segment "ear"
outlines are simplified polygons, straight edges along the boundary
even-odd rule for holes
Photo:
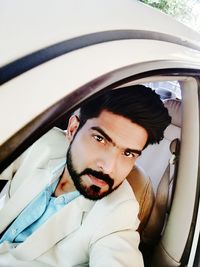
[[[67,136],[70,141],[72,140],[74,136],[78,129],[80,122],[79,118],[76,115],[72,115],[69,120],[67,130]]]

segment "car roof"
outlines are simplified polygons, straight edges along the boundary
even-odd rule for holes
[[[0,46],[1,50],[0,65],[3,66],[24,56],[58,43],[75,38],[92,34],[107,32],[110,39],[117,33],[120,38],[151,39],[163,40],[176,43],[200,50],[200,34],[183,25],[169,16],[138,1],[128,0],[61,0],[57,1],[53,0],[45,0],[41,1],[37,0],[32,1],[20,0],[13,1],[9,0],[2,0],[0,4],[1,15],[0,18],[0,30],[1,42]],[[97,38],[97,35],[93,35],[92,38]]]

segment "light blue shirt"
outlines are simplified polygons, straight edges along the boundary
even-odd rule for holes
[[[55,190],[59,180],[56,180],[53,184],[48,186],[34,199],[30,203],[19,215],[15,220],[9,227],[5,232],[0,240],[0,244],[6,240],[12,243],[18,243],[22,242],[36,230],[46,221],[54,214],[71,201],[81,194],[77,191],[76,191],[61,195],[58,197],[52,197],[52,195]]]

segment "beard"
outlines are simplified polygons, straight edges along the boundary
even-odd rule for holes
[[[76,188],[80,193],[82,195],[86,198],[90,199],[91,200],[97,200],[101,199],[109,194],[119,187],[120,184],[117,186],[113,188],[114,180],[108,175],[98,171],[88,168],[84,169],[82,172],[78,173],[75,168],[74,165],[72,158],[71,152],[71,148],[72,142],[67,152],[67,168]],[[101,192],[101,187],[100,187],[96,185],[88,185],[84,184],[83,176],[85,175],[91,175],[107,183],[108,187],[107,191]]]

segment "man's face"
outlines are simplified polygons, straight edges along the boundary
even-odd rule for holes
[[[67,165],[68,171],[77,189],[83,195],[87,198],[95,200],[100,199],[115,190],[125,179],[133,167],[136,160],[146,143],[148,136],[146,130],[142,127],[121,116],[105,110],[103,110],[99,116],[100,117],[88,119],[81,129],[78,130],[79,123],[75,116],[69,121],[68,130],[71,142],[67,155]]]

